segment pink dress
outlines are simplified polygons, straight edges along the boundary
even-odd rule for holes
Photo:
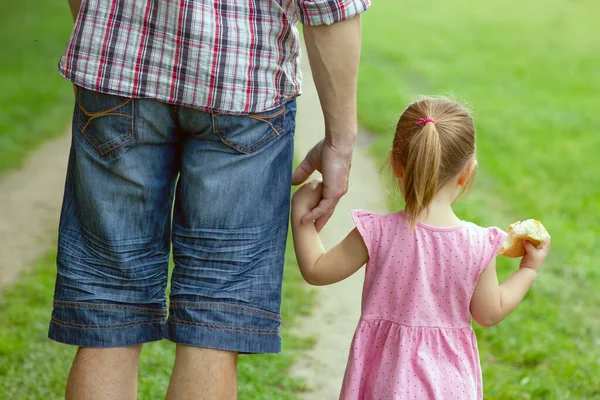
[[[431,399],[482,399],[482,380],[476,338],[471,326],[470,303],[478,277],[494,256],[507,235],[499,228],[483,228],[466,221],[456,227],[442,228],[419,223],[411,233],[403,212],[381,215],[362,210],[353,210],[352,215],[357,228],[363,238],[369,253],[362,298],[362,314],[354,336],[340,396],[342,400]]]

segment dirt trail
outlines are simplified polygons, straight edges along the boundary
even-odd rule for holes
[[[13,282],[17,279],[21,270],[33,266],[38,259],[53,246],[56,235],[64,184],[66,167],[70,142],[70,135],[63,135],[44,144],[37,152],[33,154],[21,169],[0,177],[0,288]]]
[[[360,270],[355,275],[340,283],[331,286],[318,288],[318,304],[312,316],[303,322],[301,333],[309,336],[313,336],[318,339],[315,347],[296,363],[293,373],[297,376],[305,377],[313,390],[302,397],[308,400],[322,400],[337,399],[347,359],[350,344],[360,313],[360,302],[364,270]],[[385,191],[381,184],[378,169],[366,152],[368,141],[367,136],[359,134],[358,144],[353,157],[349,191],[341,200],[333,216],[323,230],[321,236],[326,248],[330,248],[346,236],[354,227],[350,215],[350,208],[363,208],[378,212],[385,212]],[[312,80],[307,60],[303,60],[303,94],[298,100],[298,113],[295,151],[298,158],[304,157],[308,150],[324,136],[324,126],[317,93]]]

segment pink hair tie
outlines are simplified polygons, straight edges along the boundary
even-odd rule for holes
[[[435,126],[436,122],[434,119],[427,117],[429,118],[419,118],[418,123],[417,121],[416,125],[424,125],[428,123],[429,122],[433,123]]]

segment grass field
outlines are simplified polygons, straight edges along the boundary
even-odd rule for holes
[[[53,1],[31,0],[29,1],[9,1],[3,2],[0,14],[0,48],[2,52],[0,64],[0,142],[0,174],[11,168],[18,167],[25,159],[27,155],[45,140],[64,132],[68,124],[73,102],[73,93],[70,84],[60,76],[55,69],[72,27],[72,21],[67,0]]]
[[[595,154],[600,148],[600,36],[597,32],[600,4],[592,0],[570,0],[478,2],[463,0],[404,2],[394,0],[377,0],[364,18],[363,57],[359,82],[360,123],[379,136],[372,152],[383,162],[397,118],[405,104],[423,94],[452,94],[472,105],[478,132],[479,176],[472,194],[456,208],[461,217],[486,225],[506,227],[515,220],[533,217],[542,220],[553,236],[553,251],[535,287],[511,317],[495,328],[477,330],[482,357],[485,399],[600,399],[600,250],[598,239],[600,235],[600,165]],[[0,43],[3,53],[0,71],[0,173],[21,164],[29,152],[47,138],[59,134],[68,123],[72,92],[70,86],[54,70],[72,25],[67,2],[35,1],[5,3],[0,14]],[[0,399],[60,399],[74,349],[46,340],[54,275],[53,254],[17,284],[0,295]],[[281,355],[242,357],[240,367],[240,399],[292,399],[304,384],[284,374],[299,350],[310,344],[290,334],[290,323],[310,308],[310,295],[298,286],[301,279],[289,254],[283,307],[285,352]],[[145,347],[141,365],[140,398],[160,398],[165,391],[173,358],[173,344],[160,342]],[[503,259],[498,268],[505,278],[516,265]]]
[[[363,20],[363,53],[359,83],[359,115],[361,124],[379,136],[373,152],[382,162],[390,145],[395,123],[405,105],[422,94],[450,94],[469,103],[474,112],[478,136],[479,176],[471,195],[457,206],[460,217],[485,225],[495,225],[505,228],[517,219],[535,218],[542,221],[553,236],[553,248],[548,261],[533,289],[516,311],[497,327],[477,330],[484,374],[485,399],[600,399],[600,248],[598,240],[600,236],[600,165],[596,154],[600,146],[600,35],[596,34],[600,4],[592,0],[569,1],[565,0],[482,2],[462,0],[407,2],[376,0]],[[518,264],[504,260],[498,266],[502,279]],[[394,209],[400,207],[400,200],[393,199]]]
[[[0,295],[0,399],[50,400],[64,398],[64,387],[75,349],[70,346],[58,344],[47,339],[47,331],[51,310],[55,273],[55,254],[50,254],[34,270],[28,273],[15,285]],[[296,394],[306,389],[305,381],[291,377],[286,372],[299,352],[311,346],[311,340],[298,337],[290,332],[297,317],[308,314],[312,308],[314,299],[312,291],[308,290],[301,277],[291,248],[286,254],[286,271],[283,292],[282,317],[283,321],[282,333],[284,352],[278,355],[240,356],[239,370],[239,400],[292,400],[297,398]],[[175,347],[173,343],[163,341],[149,344],[143,347],[140,367],[138,399],[157,399],[164,398],[173,364]]]

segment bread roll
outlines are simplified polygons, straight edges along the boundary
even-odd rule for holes
[[[550,237],[547,231],[540,222],[532,219],[527,220],[522,222],[518,221],[513,224],[509,227],[507,232],[508,236],[498,252],[498,255],[514,258],[515,257],[523,257],[526,253],[521,241],[526,240],[532,243],[537,248],[541,247]]]

